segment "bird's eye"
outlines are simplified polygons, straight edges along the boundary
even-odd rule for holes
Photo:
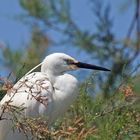
[[[73,60],[69,59],[66,59],[65,61],[69,66],[69,64],[73,64],[74,63]]]

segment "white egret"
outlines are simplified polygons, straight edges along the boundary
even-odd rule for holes
[[[20,132],[20,133],[16,131],[14,133],[11,129],[12,125],[12,121],[8,119],[8,116],[10,119],[11,115],[10,117],[7,112],[3,113],[3,106],[10,100],[9,104],[15,106],[19,107],[21,106],[25,107],[24,111],[24,115],[28,117],[34,117],[47,116],[48,121],[48,125],[49,125],[59,117],[62,113],[66,111],[71,104],[72,104],[78,93],[78,83],[77,79],[73,76],[69,74],[65,73],[70,70],[75,70],[79,68],[94,69],[94,70],[109,71],[108,69],[101,67],[93,65],[80,62],[69,56],[65,54],[61,53],[56,53],[49,55],[43,60],[44,61],[37,66],[41,66],[41,72],[32,72],[33,69],[19,80],[13,87],[4,97],[1,101],[0,106],[1,106],[0,110],[3,115],[2,117],[6,118],[7,119],[4,119],[0,120],[0,140],[24,140],[28,139]]]

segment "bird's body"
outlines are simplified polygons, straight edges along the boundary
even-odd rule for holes
[[[9,93],[2,99],[1,104],[2,105],[7,101],[12,100],[11,105],[17,106],[23,108],[25,108],[24,113],[25,117],[33,117],[35,118],[43,116],[47,116],[46,118],[48,121],[48,125],[52,123],[55,119],[66,111],[67,109],[72,103],[76,97],[77,94],[78,84],[77,80],[72,76],[68,74],[66,74],[58,76],[54,84],[52,85],[48,79],[46,74],[40,72],[36,72],[28,75],[17,82],[13,88],[11,93]],[[14,140],[14,139],[18,140],[18,137],[24,138],[23,134],[17,133],[19,134],[13,133],[11,129],[12,125],[11,121],[4,120],[0,120],[0,140],[5,140],[5,138],[6,134],[8,138],[6,140]],[[2,127],[6,124],[9,125],[7,131]],[[5,116],[5,115],[2,117],[6,117],[10,120],[10,116]],[[67,82],[64,82],[67,77]]]
[[[42,63],[41,70],[41,72],[34,72],[30,74],[28,74],[21,78],[5,96],[1,101],[0,106],[1,106],[0,110],[2,115],[3,107],[8,101],[11,106],[21,107],[25,108],[23,111],[23,116],[27,117],[31,117],[38,118],[36,117],[46,116],[49,125],[57,119],[57,117],[64,113],[72,103],[76,97],[78,93],[77,91],[78,89],[78,83],[77,79],[73,76],[69,74],[65,73],[66,71],[76,69],[78,68],[74,65],[78,63],[78,67],[80,66],[79,65],[78,61],[67,55],[60,53],[56,53],[46,57]],[[11,117],[10,113],[3,113],[2,118],[6,118],[7,119],[0,120],[0,140],[25,140],[27,139],[22,132],[20,133],[17,131],[14,132],[10,129],[12,128],[12,124]]]

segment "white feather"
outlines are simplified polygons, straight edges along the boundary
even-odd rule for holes
[[[67,55],[59,53],[57,53],[46,57],[43,62],[42,65],[41,72],[36,72],[29,74],[30,72],[20,79],[14,86],[5,96],[1,101],[0,105],[1,107],[1,114],[2,112],[2,108],[4,104],[6,104],[7,101],[11,100],[10,105],[15,105],[13,106],[21,107],[21,106],[25,108],[23,112],[24,116],[27,117],[34,117],[46,116],[49,125],[54,121],[58,118],[57,117],[64,113],[72,103],[76,97],[77,96],[78,82],[76,78],[69,74],[65,74],[64,72],[71,69],[70,68],[70,67],[64,63],[65,59],[71,59],[75,61],[74,59]],[[17,131],[14,132],[11,130],[12,126],[12,122],[9,120],[7,120],[3,119],[5,120],[0,120],[0,140],[27,140],[27,139],[22,132],[20,133]],[[8,115],[8,113],[4,113],[3,117],[9,119],[13,116]]]

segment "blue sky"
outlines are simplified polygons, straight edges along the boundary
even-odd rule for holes
[[[0,42],[9,43],[12,48],[16,48],[20,46],[24,41],[27,42],[29,37],[29,30],[28,26],[24,25],[23,23],[19,21],[14,19],[16,15],[17,15],[24,12],[19,5],[18,0],[1,0],[0,7]]]
[[[28,42],[30,37],[30,27],[19,21],[14,19],[15,16],[18,15],[25,13],[25,12],[20,6],[18,0],[1,0],[0,7],[0,41],[3,42],[8,43],[14,48],[18,48],[24,42]],[[120,38],[124,37],[129,26],[133,15],[133,6],[126,12],[120,10],[123,3],[125,3],[125,0],[124,1],[124,2],[121,0],[116,1],[108,0],[104,0],[104,3],[110,3],[112,8],[112,16],[115,22],[113,31],[114,30],[115,31],[118,38]],[[94,25],[94,18],[95,18],[89,9],[90,5],[90,2],[87,0],[71,0],[72,6],[72,13],[73,17],[78,25],[84,30],[91,30],[95,31],[96,29]]]
[[[20,6],[18,0],[1,0],[0,5],[0,44],[10,44],[11,49],[20,49],[21,47],[25,47],[25,43],[26,45],[30,39],[30,26],[26,25],[20,21],[15,19],[15,16],[26,13],[25,12]],[[115,1],[109,0],[104,0],[104,4],[110,3],[111,5],[112,13],[111,15],[115,22],[114,21],[114,26],[113,31],[116,32],[116,35],[118,39],[125,37],[127,31],[130,24],[131,18],[132,20],[134,6],[132,4],[128,11],[126,12],[120,10],[122,5],[127,2],[124,0],[125,1],[119,0]],[[72,14],[75,21],[80,27],[83,30],[87,30],[96,31],[96,29],[94,25],[95,18],[91,11],[89,10],[90,4],[90,0],[71,0],[71,5],[72,3],[71,10]],[[87,57],[83,58],[82,57],[84,52],[80,52],[78,56],[77,55],[77,49],[73,49],[69,50],[64,46],[58,47],[54,46],[49,49],[49,53],[58,51],[60,52],[64,52],[77,57],[80,59],[86,60],[88,57],[87,55],[83,55]],[[50,33],[50,36],[58,38],[53,34],[54,33]]]

